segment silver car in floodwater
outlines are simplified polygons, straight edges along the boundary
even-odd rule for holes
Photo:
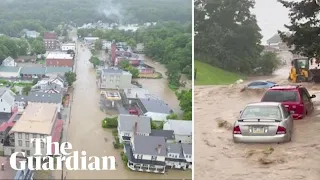
[[[281,103],[273,102],[260,102],[258,103],[251,103],[246,106],[243,111],[240,112],[240,116],[238,120],[234,123],[233,134],[233,138],[234,142],[239,143],[276,143],[287,142],[291,141],[291,137],[293,129],[293,119],[291,113]]]

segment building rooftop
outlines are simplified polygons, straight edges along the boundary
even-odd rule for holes
[[[64,73],[72,71],[72,68],[70,67],[46,67],[46,74],[49,73]]]
[[[164,123],[163,128],[165,130],[173,130],[175,135],[186,135],[191,136],[192,134],[192,121],[182,120],[169,120]]]
[[[124,89],[124,92],[126,96],[126,98],[131,99],[145,98],[149,98],[150,94],[151,95],[148,90],[141,88],[126,88],[128,89]]]
[[[192,154],[192,144],[182,144],[182,148],[184,153],[187,154]]]
[[[137,122],[137,128],[136,132],[147,133],[151,133],[151,118],[146,116],[127,115],[122,114],[121,113],[118,117],[118,121],[120,125],[120,131],[124,131],[133,132],[135,127],[135,122]]]
[[[16,67],[4,66],[0,66],[0,72],[12,72],[19,73],[19,72],[21,68],[22,67]]]
[[[152,129],[151,132],[150,136],[152,136],[165,137],[167,141],[168,140],[173,140],[175,138],[174,135],[174,131],[172,130],[156,130]]]
[[[43,103],[29,103],[25,110],[18,121],[17,121],[13,127],[10,132],[16,132],[33,133],[50,135],[57,116],[57,107],[55,104]]]
[[[144,113],[149,112],[154,112],[158,113],[169,114],[173,113],[172,109],[167,105],[164,101],[151,98],[146,99],[140,98],[139,100],[141,103],[143,107],[140,107]]]
[[[44,75],[46,71],[46,68],[44,67],[22,67],[20,71],[20,74],[31,74]]]
[[[145,136],[137,135],[132,138],[133,140],[133,153],[136,154],[148,155],[155,156],[166,156],[167,153],[165,139],[164,137],[150,136]]]
[[[51,103],[58,104],[62,102],[63,95],[61,94],[63,93],[54,93],[36,92],[29,92],[29,94],[27,96],[23,95],[18,95],[15,97],[15,101],[21,102],[22,101],[32,102],[43,103]]]
[[[66,43],[62,44],[62,46],[75,46],[77,44],[73,43]]]
[[[184,158],[182,147],[182,144],[178,143],[168,143],[166,144],[167,150],[167,152],[170,153],[174,153],[179,154],[179,157],[177,158]]]
[[[73,59],[73,56],[71,54],[61,53],[49,53],[46,58],[47,59]]]
[[[56,33],[52,32],[45,32],[44,35],[44,39],[56,39],[57,37]]]

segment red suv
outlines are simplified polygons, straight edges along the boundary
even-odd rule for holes
[[[301,119],[305,116],[309,114],[314,110],[314,106],[312,100],[312,99],[316,97],[316,95],[310,95],[308,91],[305,87],[299,85],[297,86],[275,86],[268,89],[264,95],[261,101],[262,102],[281,102],[288,110],[293,116],[294,119]]]

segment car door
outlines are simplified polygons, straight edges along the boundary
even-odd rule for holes
[[[306,112],[311,113],[313,109],[311,108],[313,107],[311,99],[309,94],[305,88],[301,88],[301,92],[300,90],[302,100],[303,102],[304,108],[305,106],[305,111],[308,111]]]
[[[286,125],[286,128],[291,130],[290,131],[291,133],[293,126],[293,119],[291,114],[290,113],[282,103],[281,108],[281,109],[283,113],[283,118]]]

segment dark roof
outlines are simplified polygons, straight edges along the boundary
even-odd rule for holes
[[[56,33],[50,32],[45,32],[44,35],[44,39],[56,39],[57,37]]]
[[[150,136],[145,136],[137,135],[133,137],[134,148],[133,152],[136,154],[161,156],[166,156],[167,152],[166,151],[166,146],[165,139],[164,137]],[[160,150],[160,154],[157,149],[159,146]]]
[[[20,67],[16,67],[4,66],[0,66],[0,72],[14,72],[18,73],[20,69]]]
[[[122,131],[133,132],[134,128],[135,122],[137,122],[137,132],[146,133],[151,133],[151,118],[146,116],[127,115],[122,114],[121,113],[118,117],[118,121],[120,126],[120,131]]]
[[[21,74],[31,74],[44,75],[46,71],[46,68],[44,67],[22,67],[20,73]]]
[[[192,144],[182,144],[182,148],[184,153],[187,154],[192,154]]]
[[[3,122],[7,122],[10,118],[12,115],[13,114],[9,113],[0,112],[0,126]]]
[[[158,165],[165,166],[165,162],[161,161],[153,161],[149,160],[137,159],[134,158],[132,149],[130,145],[131,144],[124,144],[125,150],[126,148],[126,154],[129,162],[130,160],[133,163],[143,164]]]
[[[155,136],[164,137],[168,140],[169,138],[169,140],[173,140],[174,138],[174,131],[172,130],[151,130],[151,132],[150,136]]]
[[[168,105],[164,102],[160,100],[154,99],[148,98],[150,99],[139,99],[140,102],[143,107],[140,107],[144,113],[149,112],[154,112],[158,113],[169,114],[173,113],[172,109],[170,109]]]
[[[46,70],[46,74],[49,73],[61,73],[59,72],[64,73],[72,71],[72,68],[68,67],[47,67]]]
[[[28,92],[30,93],[26,96],[22,95],[18,95],[15,97],[15,101],[27,101],[34,102],[49,103],[53,103],[57,104],[62,102],[62,97],[63,97],[62,93],[53,93],[35,92]]]

